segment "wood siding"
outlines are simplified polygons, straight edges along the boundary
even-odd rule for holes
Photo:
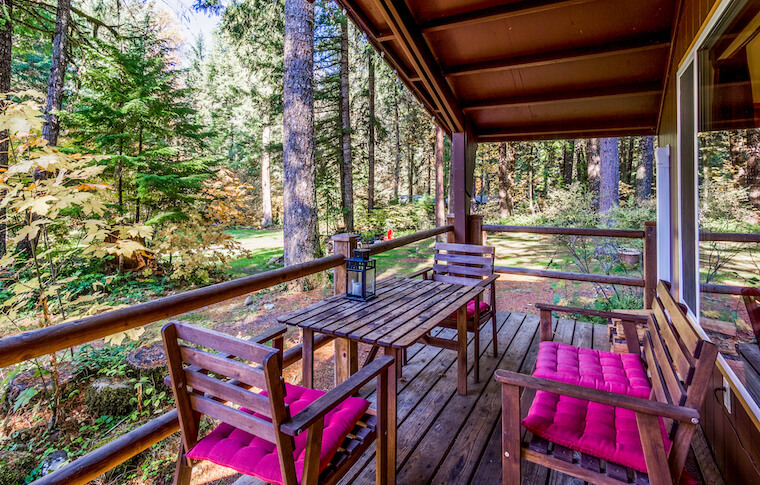
[[[731,391],[732,413],[728,412],[723,403],[723,373],[716,367],[702,411],[702,425],[718,465],[727,483],[760,483],[760,433],[735,394]],[[667,78],[658,133],[660,147],[670,145],[671,195],[671,249],[673,274],[676,279],[681,263],[679,233],[680,215],[678,211],[678,179],[679,173],[677,125],[677,72],[683,58],[689,51],[719,0],[682,0],[674,38],[673,50]]]

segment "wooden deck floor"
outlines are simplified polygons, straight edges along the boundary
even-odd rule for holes
[[[489,484],[501,482],[500,439],[501,411],[500,388],[493,378],[493,373],[497,368],[529,373],[533,370],[539,342],[538,316],[501,312],[497,315],[498,329],[498,357],[493,358],[490,325],[481,335],[481,383],[472,383],[472,362],[469,367],[468,396],[461,396],[456,393],[456,352],[425,346],[416,346],[410,350],[399,387],[398,406],[398,433],[397,484]],[[605,350],[609,348],[606,326],[561,319],[555,323],[555,340]],[[530,464],[525,464],[523,484],[555,484],[581,482],[571,477]],[[368,451],[341,484],[370,484],[375,482],[375,466],[374,453]],[[367,399],[374,400],[374,392],[369,392]],[[473,348],[471,335],[469,350],[471,356]]]

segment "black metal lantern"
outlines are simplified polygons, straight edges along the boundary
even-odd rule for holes
[[[346,298],[361,301],[366,301],[375,297],[376,281],[376,259],[369,259],[370,253],[368,248],[354,249],[353,257],[346,259]]]

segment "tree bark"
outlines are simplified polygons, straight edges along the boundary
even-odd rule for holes
[[[349,50],[348,41],[348,19],[344,18],[341,22],[340,76],[341,120],[342,129],[341,141],[342,167],[341,165],[342,207],[345,230],[350,233],[354,232],[352,159],[351,146],[350,103],[348,63]]]
[[[401,157],[400,142],[399,104],[398,95],[398,86],[396,82],[394,82],[394,93],[393,97],[394,109],[394,120],[395,142],[394,193],[394,199],[397,204],[399,200],[400,182]]]
[[[263,118],[262,141],[261,176],[262,202],[262,225],[267,226],[273,223],[272,213],[271,192],[271,183],[270,172],[271,154],[269,150],[271,141],[271,129],[269,108],[267,105]]]
[[[599,139],[595,138],[587,139],[586,145],[587,177],[589,189],[592,195],[592,205],[595,210],[599,210],[600,183],[601,177],[601,163],[599,149]]]
[[[566,187],[572,183],[573,173],[573,167],[575,144],[575,140],[566,140],[563,144],[563,180]]]
[[[515,151],[512,143],[504,142],[499,145],[499,186],[500,208],[500,217],[505,219],[508,215],[512,215],[514,210],[513,195],[513,178],[515,162]]]
[[[12,10],[13,4],[12,0],[0,0],[0,15],[2,22],[0,25],[0,93],[8,93],[11,89],[12,40]],[[0,131],[0,171],[8,170],[9,162],[9,134],[7,130]],[[6,252],[7,227],[6,220],[6,208],[4,206],[0,208],[0,257],[4,256]],[[4,191],[0,193],[0,199],[5,195]],[[3,97],[2,101],[3,105],[5,101]]]
[[[61,111],[63,91],[67,61],[68,32],[69,28],[71,0],[58,0],[56,14],[56,25],[53,39],[51,69],[49,78],[45,109],[45,122],[43,126],[42,134],[51,146],[57,145],[59,133],[59,118],[55,111]]]
[[[436,178],[435,208],[436,226],[439,227],[446,224],[445,205],[444,178],[443,156],[444,146],[444,131],[440,126],[436,125],[435,158],[435,180]],[[443,242],[443,235],[438,239]]]
[[[736,186],[742,186],[745,184],[746,156],[744,145],[744,137],[740,130],[731,130],[729,133],[729,145],[731,166],[732,166],[734,173],[734,181]]]
[[[368,211],[374,210],[375,186],[375,90],[375,80],[374,53],[370,50],[368,57],[368,102],[369,116],[368,139],[368,202],[367,207]]]
[[[654,136],[646,136],[641,138],[641,156],[642,160],[637,170],[636,179],[636,183],[637,189],[636,193],[638,201],[642,201],[647,199],[651,196],[652,190],[653,175],[654,155]]]
[[[315,175],[314,131],[313,51],[314,31],[314,4],[307,0],[285,0],[284,73],[283,108],[283,194],[284,262],[288,266],[308,261],[321,256],[318,235]]]
[[[413,203],[414,181],[414,158],[412,138],[413,137],[412,130],[412,125],[409,121],[411,120],[411,103],[407,103],[407,155],[408,177],[408,203]]]
[[[600,196],[599,209],[600,213],[605,214],[611,209],[619,205],[619,159],[618,138],[602,138],[600,141],[600,161],[601,167]]]
[[[746,183],[751,204],[756,208],[760,208],[760,130],[756,129],[747,129],[747,142]]]

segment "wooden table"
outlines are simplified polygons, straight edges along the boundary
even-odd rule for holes
[[[394,357],[398,375],[400,375],[400,360],[403,350],[411,346],[453,313],[457,312],[457,342],[455,347],[458,355],[458,390],[460,394],[467,395],[467,349],[466,304],[484,291],[484,287],[459,285],[425,280],[394,277],[388,277],[377,282],[377,297],[366,302],[347,300],[342,293],[277,318],[282,323],[300,327],[303,331],[303,381],[305,386],[311,387],[313,383],[313,341],[315,332],[381,347],[386,354]],[[347,375],[356,370],[357,364],[349,362],[349,369],[342,375]]]

